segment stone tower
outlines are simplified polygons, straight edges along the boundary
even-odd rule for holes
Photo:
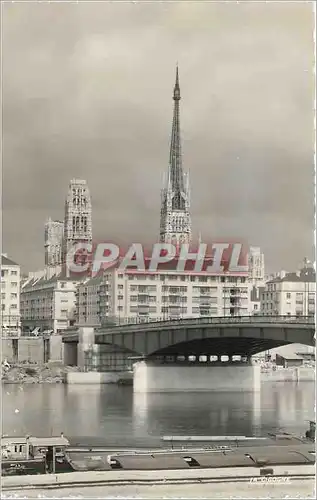
[[[70,183],[66,200],[65,205],[64,233],[63,244],[63,262],[65,262],[67,253],[73,245],[80,242],[91,243],[92,241],[92,210],[90,194],[86,181],[74,179]]]
[[[45,266],[57,266],[61,265],[62,261],[62,247],[64,228],[64,224],[63,222],[52,220],[50,217],[45,224],[45,240],[44,244],[45,252]]]
[[[180,91],[178,70],[178,66],[176,69],[176,79],[173,96],[174,104],[174,109],[168,171],[161,194],[160,234],[160,242],[171,243],[178,245],[182,243],[189,243],[191,238],[190,198],[189,177],[183,173],[182,162],[180,131]]]

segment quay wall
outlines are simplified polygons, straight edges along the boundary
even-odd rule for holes
[[[2,360],[6,359],[10,363],[19,363],[28,362],[41,364],[50,361],[63,362],[64,354],[64,347],[61,335],[54,335],[44,340],[42,337],[23,337],[11,339],[9,338],[2,338],[1,340]]]
[[[133,382],[133,372],[70,372],[66,374],[65,383],[70,384],[98,384],[129,383]],[[263,383],[290,382],[311,382],[315,381],[315,371],[313,367],[302,367],[300,368],[287,368],[274,371],[272,370],[260,373],[258,372],[256,376],[258,377],[257,382]],[[233,387],[237,387],[237,379],[235,373],[235,377],[227,386],[232,391]],[[207,379],[208,385],[204,390],[224,390],[216,386],[214,388],[210,387],[210,379]],[[192,384],[191,390],[198,390]],[[146,382],[141,380],[143,389]],[[145,376],[144,372],[142,373],[139,372],[139,376]],[[158,387],[162,386],[157,383],[156,392]],[[175,383],[174,387],[178,387]],[[173,378],[173,384],[175,381]],[[194,379],[192,383],[194,384]],[[206,382],[204,384],[206,387]]]
[[[256,478],[261,479],[261,468],[257,467],[234,467],[230,468],[193,469],[171,470],[130,471],[126,470],[76,472],[60,474],[53,474],[26,476],[2,477],[2,491],[7,491],[19,488],[27,489],[28,487],[37,488],[54,487],[61,488],[67,485],[73,487],[85,485],[93,485],[97,483],[107,486],[123,483],[142,481],[143,484],[152,483],[180,481],[187,482],[201,482],[202,480],[211,482],[224,481],[235,483],[235,488],[237,485],[237,480],[244,480],[250,483],[250,478]],[[301,476],[301,482],[306,477],[315,477],[315,464],[310,465],[286,465],[273,467],[274,476],[284,477]]]
[[[295,367],[293,368],[284,368],[273,370],[271,369],[261,372],[261,382],[265,383],[268,382],[274,383],[275,382],[311,382],[315,381],[315,367]]]

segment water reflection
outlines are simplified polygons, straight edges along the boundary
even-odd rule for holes
[[[191,393],[143,394],[135,393],[133,400],[133,417],[135,433],[141,432],[140,423],[142,421],[142,432],[146,431],[148,435],[175,435],[179,434],[186,435],[222,435],[231,434],[252,435],[260,428],[260,404],[259,393],[215,393],[199,393]]]
[[[3,414],[2,418],[3,434],[16,435],[32,434],[42,436],[63,432],[77,442],[92,444],[96,443],[121,444],[125,446],[136,446],[141,443],[148,446],[158,443],[160,435],[224,435],[228,434],[265,435],[270,431],[281,429],[303,434],[307,428],[307,420],[314,418],[314,383],[307,383],[297,384],[264,384],[260,393],[201,393],[133,394],[132,387],[101,386],[27,385],[21,387],[14,385],[3,385]]]

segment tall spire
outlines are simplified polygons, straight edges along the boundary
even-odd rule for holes
[[[191,220],[189,211],[190,203],[190,190],[188,176],[185,177],[182,166],[182,161],[180,131],[180,122],[179,103],[181,98],[180,93],[178,64],[176,67],[176,77],[173,94],[174,106],[173,118],[167,181],[162,191],[161,217],[160,226],[160,241],[168,243],[174,242],[179,243],[189,242],[191,237]]]
[[[171,139],[169,167],[169,177],[171,184],[171,188],[174,192],[173,205],[173,210],[182,210],[185,208],[184,191],[184,176],[182,166],[181,141],[180,136],[180,117],[179,102],[181,98],[180,93],[178,65],[176,68],[176,78],[173,95],[174,104],[174,108]]]

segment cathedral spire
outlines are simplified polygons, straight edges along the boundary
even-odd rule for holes
[[[167,182],[162,191],[161,219],[160,228],[160,240],[164,242],[188,242],[190,239],[191,225],[189,209],[190,203],[190,192],[188,179],[184,174],[182,164],[182,159],[180,129],[180,90],[178,64],[176,67],[176,77],[173,94],[174,107],[169,161],[167,178]]]
[[[171,181],[171,187],[174,192],[173,205],[173,209],[178,210],[183,210],[185,207],[185,201],[182,195],[184,192],[184,177],[182,165],[181,140],[180,135],[180,115],[179,102],[181,98],[180,96],[179,73],[177,65],[176,70],[176,77],[173,95],[174,104],[174,108],[171,139],[169,167],[169,177]]]

